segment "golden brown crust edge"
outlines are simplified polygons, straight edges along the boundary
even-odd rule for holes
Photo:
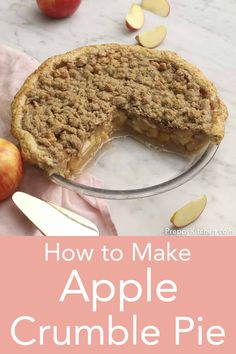
[[[85,46],[66,53],[49,58],[39,66],[39,68],[28,77],[19,91],[16,95],[12,103],[12,118],[11,131],[14,137],[20,141],[22,154],[23,158],[27,161],[33,164],[36,164],[42,168],[47,170],[50,174],[53,173],[53,162],[48,155],[46,156],[38,149],[37,144],[33,136],[28,132],[22,129],[21,125],[22,117],[22,110],[26,97],[25,92],[36,82],[39,75],[46,69],[51,69],[53,65],[61,60],[66,60],[86,53],[87,54],[102,46],[107,49],[112,48],[116,49],[122,46],[127,49],[131,47],[130,45],[112,44],[103,44],[99,45]],[[138,46],[135,46],[135,50],[145,54],[149,52],[153,56],[153,52],[157,53],[160,59],[176,63],[179,67],[189,71],[195,80],[200,84],[202,83],[207,89],[213,97],[217,98],[218,102],[218,107],[214,112],[212,119],[213,122],[211,134],[209,136],[210,141],[215,144],[219,144],[224,136],[224,127],[228,114],[227,108],[218,96],[216,88],[195,65],[191,64],[180,57],[176,53],[169,51],[155,51]]]

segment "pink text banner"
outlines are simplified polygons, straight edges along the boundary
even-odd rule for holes
[[[0,242],[0,269],[1,277],[0,314],[0,352],[15,354],[55,353],[60,354],[79,354],[148,353],[185,354],[206,353],[211,354],[224,353],[230,354],[235,352],[236,329],[235,325],[236,309],[235,303],[236,295],[235,277],[236,261],[236,238],[230,237],[206,238],[202,237],[110,238],[30,238],[1,237]]]

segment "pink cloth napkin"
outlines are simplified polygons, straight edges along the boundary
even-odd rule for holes
[[[58,186],[51,182],[47,176],[39,170],[31,166],[24,165],[24,175],[20,190],[35,196],[69,209],[89,219],[97,225],[102,236],[117,234],[116,229],[113,223],[107,206],[104,200],[84,196],[75,192],[69,191]],[[10,131],[10,125],[11,115],[10,108],[11,102],[15,94],[21,86],[27,76],[36,69],[39,64],[36,60],[24,54],[2,45],[0,45],[0,137],[8,139],[13,141]],[[0,202],[0,235],[42,235],[34,226],[15,206],[11,199]],[[92,186],[98,186],[99,182],[90,175],[85,174],[80,178],[80,182],[88,184]]]

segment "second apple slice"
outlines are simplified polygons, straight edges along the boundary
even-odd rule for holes
[[[150,48],[151,49],[156,47],[160,45],[164,40],[166,36],[167,32],[166,27],[162,25],[141,33],[136,36],[136,40],[137,40],[139,44],[146,48]]]
[[[133,4],[132,5],[130,11],[126,18],[126,26],[131,30],[137,30],[142,28],[144,24],[144,13],[142,7],[135,3]]]
[[[171,219],[172,224],[176,227],[184,227],[190,224],[198,218],[201,214],[205,208],[207,203],[207,199],[206,195],[203,195],[198,198],[197,199],[192,201],[184,206],[174,213]]]
[[[167,0],[142,0],[142,5],[143,9],[150,11],[158,15],[163,17],[167,17],[169,15],[170,11],[170,6]]]

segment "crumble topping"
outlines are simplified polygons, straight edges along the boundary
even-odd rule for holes
[[[215,90],[209,91],[209,82],[205,79],[196,80],[196,74],[183,65],[182,61],[176,60],[177,56],[173,53],[147,50],[139,50],[134,46],[110,45],[102,45],[100,46],[88,47],[88,51],[75,51],[64,56],[60,56],[47,60],[48,64],[43,69],[36,72],[37,80],[24,91],[26,99],[22,109],[22,115],[21,128],[33,136],[40,149],[45,149],[55,164],[64,159],[66,154],[70,156],[79,155],[84,142],[92,135],[96,128],[110,126],[115,123],[117,115],[123,114],[128,120],[140,121],[144,119],[152,125],[166,132],[171,132],[176,130],[187,131],[191,130],[196,137],[202,134],[206,136],[211,132],[213,121],[213,111],[217,109],[219,105]]]

